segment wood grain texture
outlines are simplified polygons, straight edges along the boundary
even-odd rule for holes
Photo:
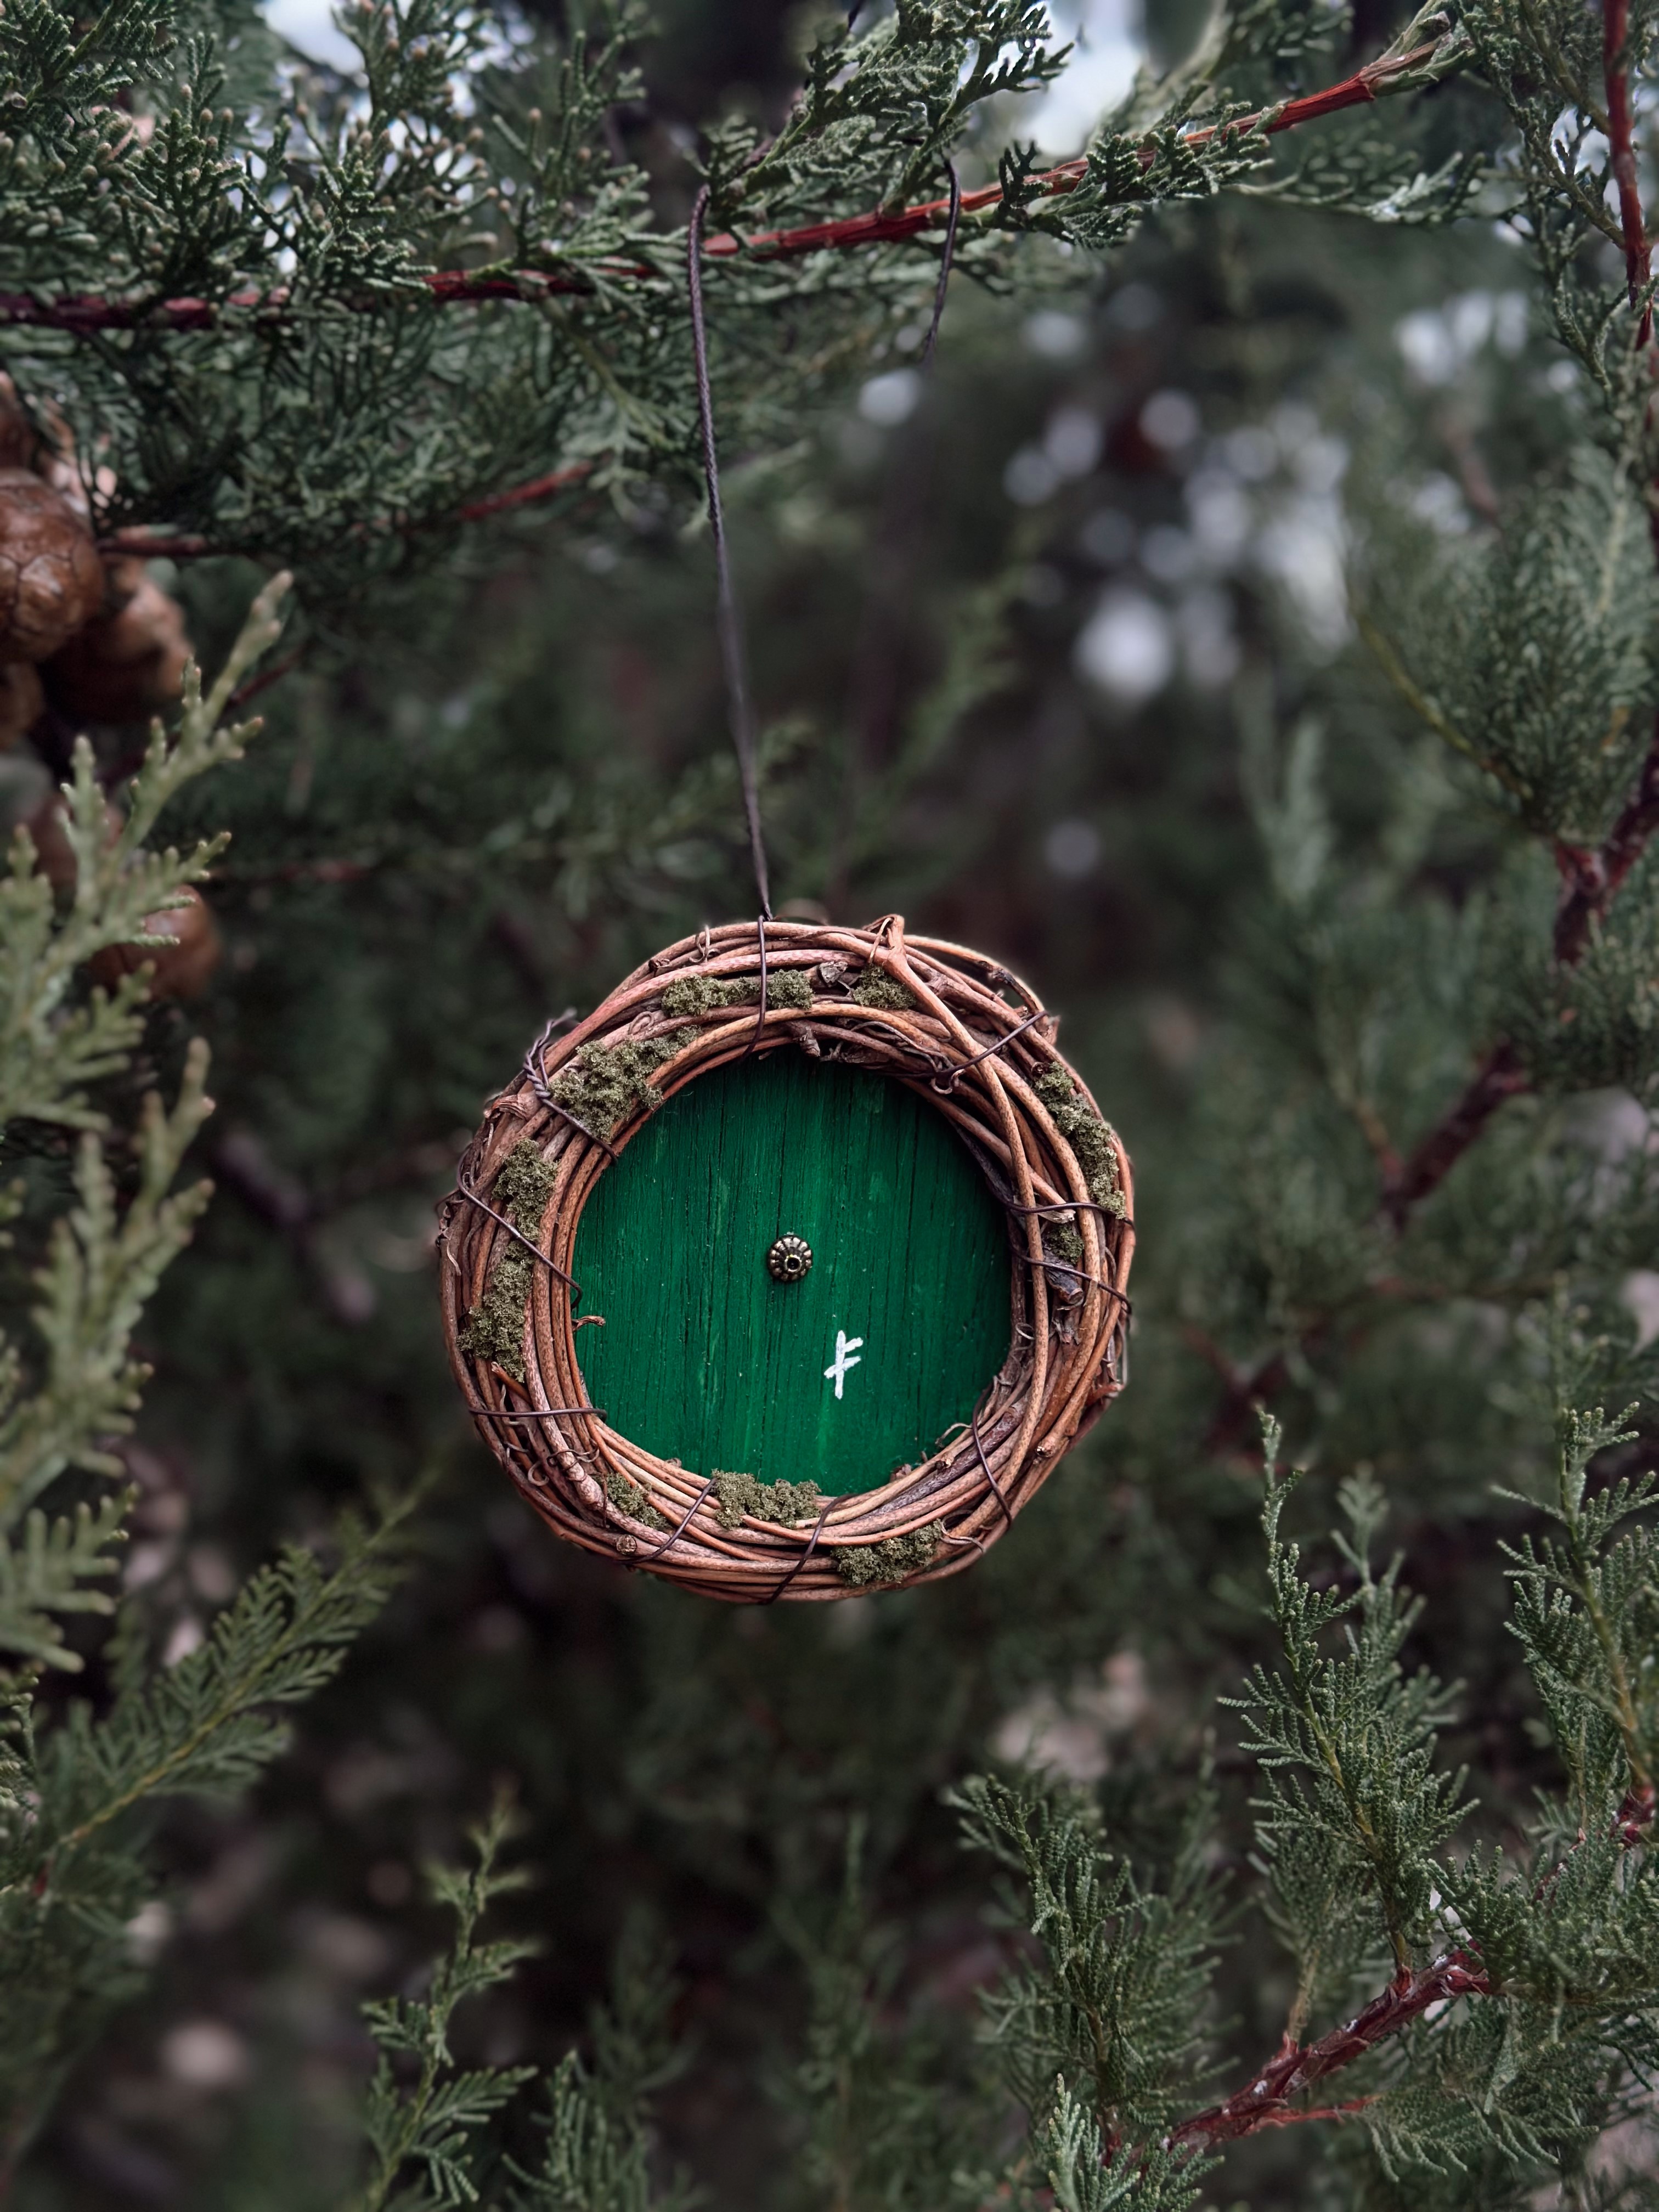
[[[578,1227],[574,1255],[584,1312],[603,1314],[606,1326],[580,1331],[578,1356],[589,1393],[615,1430],[698,1473],[744,1470],[765,1481],[815,1481],[825,1493],[844,1495],[878,1487],[902,1464],[921,1460],[951,1425],[965,1419],[1010,1346],[1010,1263],[1003,1217],[967,1152],[943,1118],[900,1083],[785,1049],[699,1079],[667,1103],[599,1178]],[[815,1261],[804,1282],[779,1285],[766,1271],[766,1252],[787,1231],[806,1238]],[[832,1368],[840,1336],[849,1340],[838,1399]]]

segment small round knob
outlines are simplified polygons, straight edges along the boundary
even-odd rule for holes
[[[813,1255],[806,1241],[797,1235],[787,1234],[779,1237],[768,1250],[766,1263],[769,1273],[776,1282],[786,1285],[801,1281],[813,1265]]]

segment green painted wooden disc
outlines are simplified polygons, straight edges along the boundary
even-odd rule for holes
[[[927,1455],[951,1425],[964,1420],[1007,1353],[1010,1338],[1010,1261],[1003,1218],[969,1155],[945,1118],[900,1084],[787,1049],[696,1079],[658,1111],[599,1179],[578,1224],[574,1258],[585,1313],[604,1315],[606,1326],[578,1331],[577,1352],[590,1396],[613,1427],[659,1459],[677,1458],[695,1472],[745,1471],[763,1481],[816,1482],[826,1494],[866,1492]],[[768,1273],[767,1253],[781,1235],[805,1237],[814,1256],[804,1279],[781,1285]]]

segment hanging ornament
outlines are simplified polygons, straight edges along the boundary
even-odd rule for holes
[[[1027,987],[975,951],[906,933],[895,915],[865,929],[763,921],[708,930],[659,952],[574,1028],[549,1027],[487,1115],[462,1160],[440,1233],[444,1322],[453,1370],[481,1433],[526,1498],[557,1533],[586,1547],[729,1601],[823,1601],[949,1576],[984,1553],[1037,1490],[1064,1452],[1122,1386],[1133,1234],[1130,1164],[1121,1142],[1054,1042],[1057,1024]]]

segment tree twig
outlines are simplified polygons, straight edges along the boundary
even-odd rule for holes
[[[201,297],[122,300],[82,293],[44,300],[28,293],[0,292],[0,325],[52,328],[81,335],[142,329],[196,331],[212,328],[224,312],[264,317],[283,315],[292,303],[288,287],[262,292],[245,289],[218,302]],[[898,243],[949,223],[952,203],[949,197],[914,205],[749,235],[719,234],[703,240],[703,258],[713,261],[742,257],[770,261]],[[1443,41],[1433,39],[1402,54],[1386,54],[1329,87],[1232,120],[1182,134],[1181,143],[1190,148],[1256,134],[1272,136],[1413,86],[1411,81],[1429,65]],[[582,272],[495,270],[428,271],[419,279],[430,303],[439,306],[538,301],[592,291],[591,279]],[[1082,155],[1029,179],[1027,189],[1043,198],[1066,197],[1087,181],[1090,157]],[[1004,201],[1000,184],[960,195],[963,216],[992,214]],[[663,273],[646,263],[616,262],[604,265],[607,276],[648,279]],[[335,304],[362,312],[385,312],[389,296],[383,291]],[[1149,143],[1138,149],[1141,169],[1151,170],[1162,149]]]
[[[1502,1040],[1489,1051],[1462,1094],[1413,1152],[1396,1175],[1384,1181],[1380,1211],[1396,1230],[1402,1229],[1412,1207],[1437,1187],[1504,1102],[1528,1090],[1531,1079],[1511,1043]]]
[[[1640,315],[1636,345],[1644,349],[1652,341],[1653,322],[1650,290],[1650,256],[1639,191],[1629,72],[1629,0],[1603,0],[1603,64],[1610,167],[1616,187],[1630,302]]]
[[[500,514],[549,500],[586,480],[601,464],[597,457],[571,462],[519,485],[468,501],[447,514],[397,525],[380,524],[373,533],[365,526],[362,534],[414,534],[418,531],[489,520]],[[223,556],[239,550],[232,544],[218,544],[203,535],[163,536],[139,527],[120,530],[98,540],[100,551],[105,555],[182,560]]]
[[[1554,956],[1561,964],[1574,965],[1585,949],[1593,923],[1601,918],[1659,826],[1659,727],[1657,724],[1636,785],[1603,844],[1594,852],[1577,848],[1557,848],[1564,878],[1563,895],[1557,913],[1554,933]]]
[[[1179,2124],[1164,2139],[1166,2146],[1216,2144],[1310,2118],[1343,2118],[1362,2108],[1367,2099],[1316,2112],[1292,2109],[1290,2100],[1318,2081],[1365,2055],[1436,2005],[1459,1996],[1492,1995],[1491,1978],[1468,1954],[1455,1950],[1420,1970],[1401,1969],[1385,1990],[1347,2023],[1305,2046],[1288,2039],[1277,2055],[1243,2087],[1224,2102]]]

